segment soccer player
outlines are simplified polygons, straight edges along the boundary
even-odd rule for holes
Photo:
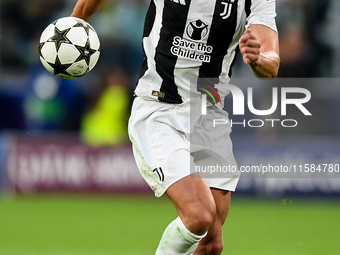
[[[129,133],[136,161],[142,175],[158,197],[166,193],[174,205],[178,213],[178,217],[166,227],[155,255],[175,255],[179,254],[210,255],[221,254],[223,247],[222,228],[229,210],[231,191],[235,190],[240,175],[223,178],[193,178],[199,173],[193,173],[191,168],[197,164],[202,165],[217,161],[230,166],[236,166],[229,135],[232,129],[226,125],[217,132],[210,132],[206,120],[201,117],[191,119],[194,123],[190,124],[190,85],[201,78],[217,78],[221,80],[229,77],[238,45],[244,60],[256,77],[269,78],[276,77],[280,61],[278,50],[278,38],[275,20],[275,0],[151,0],[145,22],[143,39],[144,61],[141,68],[140,76],[135,92],[136,97],[134,101],[129,123]],[[105,0],[78,0],[72,15],[87,20],[104,4]],[[228,117],[217,105],[210,104],[207,108],[207,116]],[[196,136],[194,145],[191,138]],[[204,142],[200,143],[200,137]]]

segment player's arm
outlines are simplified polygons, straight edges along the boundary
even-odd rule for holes
[[[246,30],[242,36],[239,41],[239,45],[240,51],[243,57],[243,61],[248,64],[250,68],[254,75],[260,78],[273,78],[277,76],[278,71],[280,63],[279,51],[278,36],[277,32],[266,26],[257,24],[253,24]]]
[[[82,19],[86,21],[88,21],[95,12],[99,10],[102,5],[107,1],[105,0],[78,0],[71,15],[73,17],[81,18]]]

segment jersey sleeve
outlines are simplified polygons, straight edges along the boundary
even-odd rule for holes
[[[275,12],[276,8],[275,0],[250,0],[250,12],[247,18],[246,27],[247,29],[250,25],[255,24],[259,24],[264,25],[272,29],[277,32],[276,21],[275,23],[276,11]]]

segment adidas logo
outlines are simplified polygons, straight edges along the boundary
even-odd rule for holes
[[[185,0],[169,0],[169,1],[183,5],[187,5],[186,4]]]
[[[164,98],[165,94],[164,92],[157,91],[153,90],[151,93],[152,96],[161,97],[159,98]]]

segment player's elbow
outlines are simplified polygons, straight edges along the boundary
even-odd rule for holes
[[[278,55],[274,56],[269,57],[271,58],[265,58],[263,62],[262,60],[262,63],[258,63],[257,65],[251,67],[252,70],[256,77],[261,78],[276,78],[278,74],[280,63],[280,59]]]
[[[277,77],[279,68],[279,65],[272,68],[272,69],[267,72],[265,72],[263,77],[259,77],[262,78],[268,78],[273,79]]]
[[[275,78],[277,77],[280,65],[280,58],[278,55],[277,57],[273,59],[272,68],[271,67],[271,72],[269,72],[269,77],[266,78]]]

